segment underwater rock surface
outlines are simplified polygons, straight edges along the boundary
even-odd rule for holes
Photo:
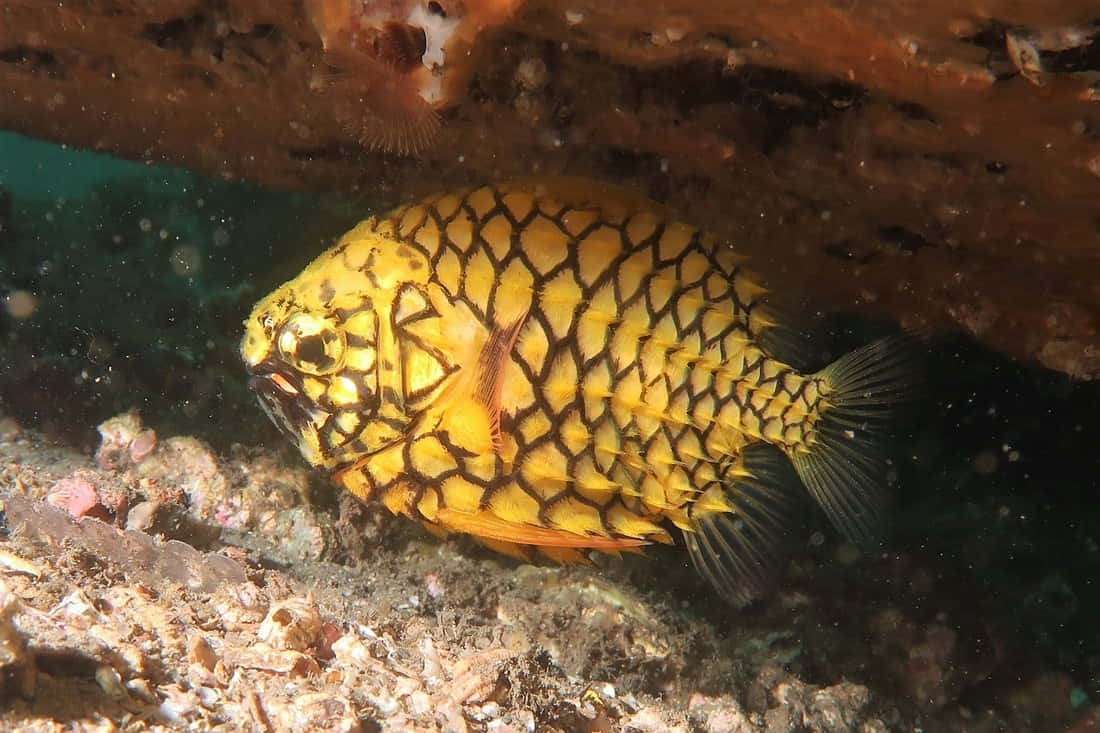
[[[149,162],[182,164],[223,177],[309,190],[357,187],[395,203],[440,187],[534,173],[586,174],[629,185],[670,204],[690,220],[724,234],[756,259],[777,288],[797,292],[813,308],[840,308],[879,318],[960,329],[995,349],[1080,378],[1100,375],[1100,263],[1100,59],[1095,5],[1087,2],[991,2],[974,11],[956,3],[882,4],[758,3],[748,12],[688,0],[610,6],[587,0],[429,2],[191,0],[151,3],[7,1],[0,8],[0,127]]]
[[[304,471],[262,451],[235,448],[222,455],[187,435],[151,442],[140,418],[131,412],[104,423],[100,456],[125,450],[129,460],[108,464],[51,443],[35,431],[10,432],[0,440],[0,724],[6,729],[54,731],[74,722],[92,729],[560,731],[719,731],[1056,730],[1088,715],[1087,696],[1059,666],[1033,656],[1009,618],[1017,610],[965,589],[964,577],[919,551],[900,549],[873,558],[818,534],[797,554],[781,593],[750,610],[733,613],[687,572],[679,553],[601,560],[601,568],[521,566],[463,540],[438,541],[409,522],[393,522],[345,497],[334,500]],[[72,485],[88,484],[93,501],[75,501]]]

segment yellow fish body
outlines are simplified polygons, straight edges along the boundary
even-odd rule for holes
[[[894,341],[873,343],[817,373],[803,374],[769,354],[769,338],[776,330],[761,287],[723,239],[677,220],[655,202],[592,182],[561,179],[491,185],[435,196],[360,223],[296,277],[260,301],[247,321],[241,352],[262,407],[312,464],[333,473],[337,482],[362,500],[375,500],[440,532],[467,532],[495,549],[528,558],[536,549],[560,561],[582,561],[588,548],[614,553],[654,542],[671,542],[670,527],[679,527],[696,568],[732,601],[742,605],[763,594],[772,578],[794,502],[782,469],[789,464],[838,528],[857,541],[871,536],[885,503],[882,463],[874,459],[867,433],[906,388],[906,371]]]

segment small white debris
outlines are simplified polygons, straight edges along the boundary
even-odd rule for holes
[[[267,615],[261,624],[257,632],[258,639],[276,649],[303,651],[314,645],[319,638],[322,630],[322,621],[311,593],[306,598],[293,598],[272,605]]]
[[[415,690],[408,698],[406,709],[409,714],[415,716],[421,716],[425,715],[432,710],[432,705],[429,696],[422,690]]]
[[[40,569],[32,563],[19,556],[4,550],[0,550],[0,566],[5,572],[17,574],[25,574],[37,580],[42,574]]]
[[[1005,34],[1006,51],[1009,57],[1022,76],[1035,85],[1043,85],[1041,76],[1043,72],[1039,51],[1031,39],[1025,36],[1022,32],[1009,30]]]
[[[121,699],[127,696],[122,681],[121,675],[114,668],[107,665],[100,665],[95,672],[95,679],[100,688],[109,696],[116,699]]]
[[[665,35],[671,43],[675,43],[681,41],[686,35],[686,30],[679,27],[670,27],[665,30]]]

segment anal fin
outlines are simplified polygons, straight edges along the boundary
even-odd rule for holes
[[[727,600],[740,608],[765,596],[778,581],[787,553],[786,548],[797,513],[799,480],[785,456],[772,446],[758,442],[746,448],[725,489],[724,501],[730,508],[726,511],[707,511],[692,515],[694,527],[683,536],[695,569]]]
[[[539,552],[551,560],[561,565],[583,565],[589,567],[595,567],[595,565],[581,549],[540,546]]]
[[[519,560],[525,562],[533,562],[535,554],[535,548],[531,546],[518,544],[513,542],[508,542],[481,536],[472,535],[472,538],[479,544],[493,551]]]
[[[451,509],[440,508],[437,515],[438,522],[449,530],[468,533],[477,537],[503,542],[553,548],[595,549],[605,551],[626,550],[649,544],[648,540],[598,535],[585,535],[540,526],[520,524],[502,519],[487,511],[473,512],[463,512]]]

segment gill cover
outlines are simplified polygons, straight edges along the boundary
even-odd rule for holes
[[[443,390],[448,376],[459,368],[443,345],[441,317],[431,301],[446,300],[442,293],[429,293],[427,260],[420,251],[369,231],[364,221],[292,280],[260,302],[247,322],[240,352],[252,377],[250,383],[271,419],[294,440],[309,463],[331,469],[344,468],[407,437],[418,415]]]

